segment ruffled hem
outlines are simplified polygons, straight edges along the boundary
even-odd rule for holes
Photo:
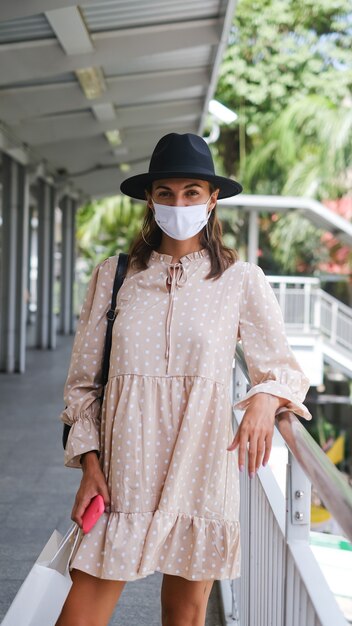
[[[233,409],[245,410],[249,404],[249,399],[257,393],[263,392],[271,394],[287,400],[287,404],[275,413],[278,414],[284,410],[290,410],[296,414],[304,418],[308,421],[312,419],[312,415],[308,410],[303,403],[299,401],[286,385],[270,380],[265,382],[258,384],[251,388],[247,394],[239,401],[233,404]]]
[[[130,581],[146,577],[156,571],[179,576],[190,580],[233,579],[240,576],[240,561],[241,557],[239,521],[221,520],[188,515],[180,512],[169,512],[158,510],[142,513],[104,513],[90,533],[84,536],[70,567],[76,568],[102,579]]]
[[[69,406],[65,408],[60,417],[63,422],[71,426],[66,444],[64,456],[64,463],[66,467],[77,468],[81,468],[80,458],[83,453],[95,450],[100,451],[100,399],[96,399],[87,409],[81,410],[77,415],[75,407]]]

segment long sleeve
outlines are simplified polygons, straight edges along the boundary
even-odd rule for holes
[[[100,420],[101,398],[103,390],[102,379],[102,365],[107,322],[106,314],[110,307],[113,284],[115,274],[117,257],[109,257],[97,265],[93,271],[86,292],[75,334],[68,373],[64,388],[64,400],[66,407],[60,415],[60,419],[71,426],[65,450],[65,466],[70,467],[80,468],[80,454],[93,450],[100,451]]]
[[[278,409],[277,414],[288,409],[310,421],[312,417],[307,408],[302,404],[310,385],[309,381],[300,367],[287,340],[281,309],[269,282],[260,267],[252,263],[247,263],[240,306],[239,332],[252,386],[248,393],[238,402],[234,404],[234,408],[241,409],[247,408],[250,397],[259,392],[265,392],[287,400],[286,406]]]

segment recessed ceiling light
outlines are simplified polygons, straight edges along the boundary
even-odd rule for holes
[[[120,171],[124,173],[129,172],[131,169],[131,167],[129,163],[120,163],[119,166]]]
[[[117,129],[113,129],[115,130],[110,130],[105,132],[105,135],[109,143],[114,147],[121,145],[122,141],[120,133],[121,132]]]
[[[89,67],[87,68],[82,68],[75,71],[77,77],[81,87],[87,99],[89,100],[101,97],[102,93],[106,90],[106,85],[103,73],[100,67]]]

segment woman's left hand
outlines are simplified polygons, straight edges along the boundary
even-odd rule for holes
[[[227,450],[233,452],[239,445],[238,458],[238,463],[240,471],[244,471],[245,461],[245,454],[249,442],[248,457],[248,470],[250,478],[254,477],[254,473],[259,469],[262,461],[264,467],[267,463],[270,455],[275,421],[275,413],[278,408],[285,405],[286,399],[265,393],[257,393],[250,398],[249,405],[245,411],[244,415],[233,440]]]

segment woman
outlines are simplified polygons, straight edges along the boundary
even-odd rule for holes
[[[221,226],[216,215],[216,199],[239,194],[243,188],[235,181],[216,175],[208,146],[198,135],[170,133],[161,139],[153,152],[148,173],[128,178],[121,184],[121,191],[134,198],[147,200],[146,218],[140,235],[130,249],[130,261],[125,280],[118,294],[108,381],[100,408],[102,352],[117,256],[106,259],[95,268],[87,292],[75,338],[64,395],[67,407],[60,417],[72,426],[66,448],[65,464],[70,467],[83,467],[83,475],[71,518],[82,526],[82,514],[94,495],[103,494],[106,510],[91,532],[83,538],[72,564],[73,586],[57,624],[61,626],[105,626],[127,581],[145,577],[157,570],[163,573],[161,596],[163,625],[203,625],[213,580],[240,576],[239,471],[244,469],[247,446],[250,477],[269,459],[276,413],[287,408],[307,419],[312,418],[302,403],[309,384],[288,346],[278,303],[262,271],[255,265],[239,261],[235,252],[223,246]],[[253,386],[235,408],[246,409],[241,424],[233,437],[230,383],[236,341],[241,338]]]

